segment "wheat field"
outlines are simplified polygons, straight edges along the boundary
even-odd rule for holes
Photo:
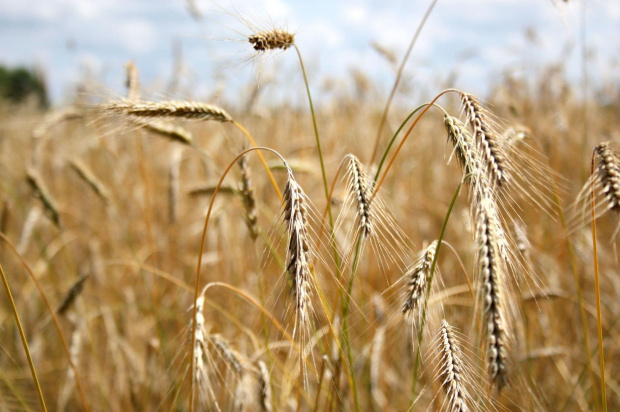
[[[508,75],[485,96],[439,87],[415,108],[394,101],[386,115],[388,92],[359,72],[343,88],[312,88],[294,34],[277,27],[249,34],[247,49],[269,60],[271,51],[296,54],[300,104],[271,103],[250,93],[232,101],[148,100],[139,86],[139,66],[127,65],[127,93],[123,96],[78,95],[68,106],[45,111],[33,104],[0,102],[0,262],[4,284],[0,306],[0,410],[183,411],[479,411],[603,411],[620,409],[620,316],[617,244],[620,179],[619,151],[620,91],[605,84],[587,101],[580,97],[578,85],[554,66],[541,71],[539,78],[525,80]],[[275,82],[263,94],[288,85]]]

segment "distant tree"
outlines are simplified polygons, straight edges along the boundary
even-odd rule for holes
[[[40,106],[46,107],[48,104],[47,92],[45,83],[41,75],[32,70],[21,67],[11,68],[0,66],[0,99],[6,100],[15,103],[22,103],[27,99],[33,97],[37,99]]]

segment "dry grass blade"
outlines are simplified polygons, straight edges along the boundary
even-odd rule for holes
[[[103,110],[114,113],[140,117],[160,117],[181,118],[207,121],[228,122],[233,122],[232,117],[225,111],[219,107],[199,102],[191,101],[174,101],[152,102],[137,102],[135,103],[124,101],[118,102],[111,102],[102,106]]]

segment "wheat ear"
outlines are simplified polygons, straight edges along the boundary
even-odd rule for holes
[[[476,237],[477,249],[478,271],[481,283],[483,324],[487,349],[488,372],[490,381],[496,385],[499,391],[508,383],[507,350],[508,337],[505,328],[504,300],[503,285],[505,275],[505,261],[501,252],[502,234],[493,201],[489,199],[483,199],[480,204],[477,219],[477,232]]]
[[[135,119],[134,123],[139,126],[150,132],[180,143],[191,146],[193,142],[193,135],[187,130],[181,127],[166,122],[158,121],[144,121]]]
[[[346,157],[348,161],[348,172],[349,176],[348,183],[348,188],[349,192],[355,199],[357,207],[357,217],[359,226],[363,237],[366,238],[373,232],[373,215],[371,203],[372,189],[371,181],[365,169],[357,157],[349,153]]]
[[[480,104],[475,96],[461,91],[461,102],[473,131],[475,143],[480,147],[481,159],[485,165],[490,181],[497,186],[501,186],[507,182],[509,177],[505,166],[506,158],[502,145],[500,137],[494,129],[490,117]]]
[[[105,111],[139,117],[166,117],[191,119],[208,121],[229,122],[233,121],[232,117],[225,111],[219,107],[199,102],[189,101],[138,102],[135,103],[124,101],[112,102],[102,106]]]
[[[423,252],[418,264],[409,270],[405,276],[408,278],[407,289],[405,296],[405,301],[402,308],[402,312],[404,315],[408,315],[418,307],[423,298],[425,292],[427,288],[427,284],[429,279],[431,266],[434,258],[437,245],[437,241],[433,241]]]
[[[284,219],[286,223],[288,238],[286,269],[289,275],[296,304],[296,308],[301,324],[306,326],[311,308],[310,296],[311,292],[310,283],[312,274],[309,267],[310,253],[310,248],[308,232],[308,222],[306,206],[306,196],[301,187],[296,181],[290,167],[286,165],[288,178],[283,197]]]
[[[597,171],[604,196],[608,204],[608,210],[620,211],[620,160],[616,154],[610,147],[609,142],[603,142],[595,148],[599,160],[596,171]]]
[[[258,225],[258,214],[256,206],[256,201],[252,185],[250,168],[249,167],[246,156],[242,156],[238,162],[241,172],[241,179],[239,189],[244,207],[246,224],[249,230],[252,240],[256,240],[259,234]]]
[[[285,30],[279,29],[273,29],[266,31],[260,31],[248,36],[248,40],[256,51],[263,52],[280,49],[285,50],[293,45],[295,39],[293,34]]]
[[[70,288],[62,300],[56,312],[59,316],[63,314],[70,308],[82,291],[85,283],[89,276],[89,274],[84,274],[77,279]]]
[[[34,169],[28,169],[26,175],[27,181],[41,200],[46,211],[50,218],[57,227],[60,227],[60,222],[55,200],[51,196],[47,188],[38,174]]]
[[[111,197],[109,192],[105,186],[94,174],[87,166],[78,159],[74,158],[69,161],[70,166],[77,174],[81,178],[88,184],[95,193],[105,204],[109,204],[111,201]]]
[[[468,391],[465,386],[465,370],[464,357],[452,326],[444,319],[442,321],[438,336],[438,348],[440,360],[440,375],[443,387],[446,393],[448,400],[450,412],[465,412],[469,411],[466,401],[469,397]]]
[[[263,361],[258,361],[258,390],[258,397],[261,409],[261,411],[266,412],[272,412],[273,409],[272,404],[272,397],[270,375],[266,365]]]

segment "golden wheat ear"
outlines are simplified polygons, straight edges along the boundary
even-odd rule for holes
[[[453,327],[444,319],[441,324],[436,340],[436,344],[440,366],[439,371],[442,386],[446,394],[448,406],[447,410],[451,412],[466,412],[470,410],[467,403],[470,396],[466,387],[467,377],[465,359]]]
[[[476,218],[476,224],[477,274],[479,286],[479,296],[486,349],[488,373],[490,382],[496,386],[499,391],[508,383],[508,340],[506,308],[508,304],[505,300],[505,285],[507,273],[505,253],[502,249],[505,240],[494,203],[491,199],[485,199],[480,202]]]
[[[437,241],[433,241],[423,252],[416,265],[408,270],[405,276],[407,277],[407,288],[404,294],[404,303],[401,310],[403,315],[407,316],[417,309],[423,307],[422,302],[427,289],[432,263],[434,259],[437,246]]]
[[[282,29],[271,29],[273,30],[259,31],[248,36],[248,40],[256,51],[263,52],[271,50],[286,50],[294,44],[295,39],[294,34]]]
[[[309,324],[309,315],[312,310],[311,301],[311,283],[312,275],[310,269],[310,240],[308,232],[308,220],[306,206],[306,195],[295,179],[291,169],[287,166],[287,181],[283,197],[283,214],[286,225],[288,238],[286,267],[291,283],[298,318],[302,328]]]
[[[199,102],[191,101],[173,101],[151,102],[146,101],[140,102],[134,102],[124,101],[110,102],[102,106],[102,110],[114,113],[138,117],[155,118],[176,118],[200,120],[205,121],[232,122],[233,118],[224,110],[216,106]]]
[[[609,211],[620,213],[620,157],[613,148],[610,142],[602,142],[594,148],[594,153],[596,160],[594,172],[585,183],[571,206],[571,214],[568,225],[569,233],[580,229],[592,221],[592,215],[590,209],[594,201],[594,218],[597,219]],[[620,221],[613,234],[614,240],[620,226]],[[594,200],[592,200],[592,193],[594,193]]]

